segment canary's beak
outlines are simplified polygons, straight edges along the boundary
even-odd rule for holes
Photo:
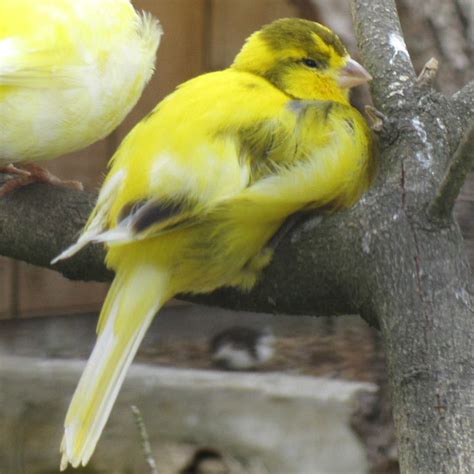
[[[340,74],[338,79],[338,83],[341,88],[351,88],[355,86],[359,85],[371,80],[372,76],[368,73],[366,69],[353,59],[349,59],[346,65],[340,70]]]

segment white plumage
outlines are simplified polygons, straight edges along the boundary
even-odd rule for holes
[[[136,12],[128,0],[0,0],[0,166],[12,163],[50,159],[84,147],[104,137],[119,125],[137,101],[153,72],[156,53],[162,31],[157,21],[149,15]]]

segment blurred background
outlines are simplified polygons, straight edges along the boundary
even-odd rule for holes
[[[96,457],[104,456],[84,472],[148,472],[127,404],[143,394],[137,387],[156,375],[157,395],[144,388],[143,413],[162,473],[270,473],[357,472],[398,473],[396,448],[386,392],[383,347],[376,333],[355,316],[333,319],[253,315],[172,302],[154,323],[137,359],[152,367],[180,367],[185,372],[160,372],[154,375],[132,373],[136,386],[126,385],[116,411],[124,411],[111,419],[111,429]],[[96,317],[107,290],[107,284],[69,281],[54,272],[0,257],[0,354],[23,357],[22,371],[12,362],[3,364],[5,370],[0,373],[1,392],[0,473],[55,472],[62,418],[80,372],[76,366],[36,365],[38,360],[66,360],[86,357],[93,343]],[[325,23],[337,31],[357,58],[348,0],[134,0],[135,7],[154,13],[165,30],[158,53],[156,73],[135,108],[114,134],[84,150],[46,164],[60,178],[81,180],[89,191],[99,190],[108,160],[130,128],[178,84],[201,73],[227,67],[249,34],[275,19],[292,15]],[[473,77],[473,6],[470,0],[397,1],[410,53],[418,71],[433,55],[441,62],[436,87],[450,95]],[[294,398],[301,400],[299,384],[312,383],[314,375],[336,383],[343,381],[357,384],[327,388],[335,397],[304,398],[304,405],[313,401],[323,413],[333,413],[327,404],[329,399],[341,404],[332,417],[310,437],[304,422],[295,428],[295,438],[285,440],[289,421],[303,406],[293,407]],[[474,181],[472,174],[456,207],[473,264],[474,258]],[[291,408],[289,418],[281,418],[282,425],[264,429],[256,441],[252,436],[265,424],[257,401],[267,397],[285,400],[278,415]],[[235,347],[254,362],[244,368],[216,356],[221,344]],[[240,419],[239,405],[225,404],[240,397],[244,386],[251,389],[245,401],[256,409],[247,413],[247,425]],[[271,357],[260,361],[255,347],[270,334]],[[214,380],[199,372],[186,372],[186,368],[228,370]],[[247,373],[228,373],[237,367],[256,371],[263,379],[247,379]],[[192,393],[196,384],[207,388],[187,400],[177,401],[183,392]],[[288,386],[285,396],[269,391],[265,384]],[[348,453],[347,464],[337,462],[339,442]],[[209,394],[221,390],[223,399],[208,406]],[[239,435],[226,437],[233,419],[239,427]],[[358,104],[370,100],[366,90],[357,94]],[[264,379],[277,373],[284,379]],[[346,402],[359,408],[348,411]],[[131,424],[125,431],[118,428],[125,423]],[[330,426],[338,431],[331,439]],[[117,461],[117,452],[128,454]],[[163,389],[163,377],[171,382]],[[57,384],[57,391],[51,393],[51,384]],[[253,331],[235,330],[236,325]],[[337,397],[347,389],[347,397]]]

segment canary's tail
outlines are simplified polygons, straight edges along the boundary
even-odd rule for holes
[[[167,278],[165,273],[150,265],[142,265],[138,268],[123,268],[116,276],[103,306],[97,329],[98,338],[75,392],[66,415],[64,436],[61,445],[62,456],[60,470],[65,470],[69,463],[74,467],[85,465],[89,461],[113,406],[127,371],[142,339],[154,316],[166,299]]]

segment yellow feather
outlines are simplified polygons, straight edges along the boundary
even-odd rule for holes
[[[94,211],[79,242],[64,252],[60,258],[70,255],[89,242],[98,241],[108,243],[107,265],[116,271],[115,280],[104,305],[98,329],[98,342],[74,397],[67,417],[62,466],[87,462],[106,420],[127,366],[156,309],[175,294],[208,292],[222,286],[236,286],[248,291],[255,283],[261,271],[271,260],[273,249],[267,245],[289,215],[304,210],[329,206],[335,209],[353,205],[370,184],[373,172],[369,131],[361,115],[348,102],[348,91],[339,86],[338,80],[350,63],[354,81],[364,82],[368,76],[362,68],[357,69],[337,37],[325,27],[300,19],[279,20],[251,36],[230,68],[198,77],[182,85],[155,108],[125,139],[110,164],[110,170]],[[105,398],[96,391],[104,381],[111,389]],[[120,344],[111,347],[107,343],[111,330]]]

